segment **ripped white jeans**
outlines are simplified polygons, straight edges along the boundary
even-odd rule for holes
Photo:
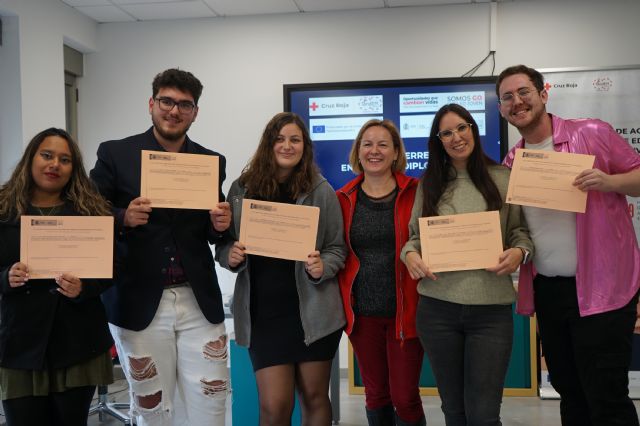
[[[131,413],[136,419],[138,426],[172,426],[185,424],[192,426],[223,426],[225,422],[225,403],[230,390],[229,375],[227,364],[228,353],[226,332],[224,323],[212,324],[204,317],[189,286],[164,289],[156,315],[148,327],[140,331],[133,331],[110,324],[110,329],[115,341],[122,367],[130,387]],[[186,418],[176,418],[174,410],[174,397],[181,398],[186,412]]]

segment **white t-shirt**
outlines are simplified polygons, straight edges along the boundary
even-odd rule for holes
[[[535,247],[535,254],[533,262],[537,272],[547,276],[575,276],[577,263],[576,232],[576,216],[575,212],[569,212],[533,207],[523,206],[524,215],[527,221],[531,237]],[[525,148],[538,150],[553,151],[553,141],[551,136],[539,144],[531,144],[525,143]]]

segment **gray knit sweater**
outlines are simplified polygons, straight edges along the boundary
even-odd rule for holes
[[[454,303],[474,305],[501,304],[512,304],[516,297],[510,275],[498,276],[494,273],[483,270],[465,271],[443,272],[435,274],[438,279],[434,281],[425,277],[419,281],[418,292],[422,295]],[[504,248],[519,247],[527,249],[533,255],[533,247],[521,207],[522,206],[504,203],[507,192],[510,170],[502,166],[491,166],[488,171],[503,198],[503,205],[500,211],[500,222]],[[486,211],[487,205],[481,193],[477,190],[466,171],[457,173],[457,178],[449,184],[438,205],[439,215],[446,215]],[[409,229],[409,240],[402,249],[401,260],[405,261],[406,254],[411,251],[421,252],[418,219],[421,215],[423,201],[422,188],[419,187],[416,194]]]

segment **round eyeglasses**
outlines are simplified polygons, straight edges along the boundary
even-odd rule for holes
[[[443,142],[450,142],[453,138],[456,133],[461,136],[467,133],[472,127],[472,123],[461,123],[454,128],[456,129],[451,129],[443,130],[437,133],[438,138]]]
[[[505,106],[510,106],[515,100],[516,94],[522,101],[526,101],[530,100],[534,93],[538,92],[531,88],[525,87],[518,89],[515,93],[508,92],[502,95],[499,99],[499,104]]]

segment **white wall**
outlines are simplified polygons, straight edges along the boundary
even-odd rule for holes
[[[8,21],[12,24],[11,40],[19,45],[19,52],[12,55],[13,59],[19,58],[19,80],[11,74],[5,75],[5,65],[0,65],[0,87],[7,86],[1,92],[20,90],[19,102],[12,106],[17,110],[10,112],[15,119],[8,123],[2,122],[11,127],[10,131],[2,129],[0,143],[5,144],[17,144],[21,147],[34,135],[45,128],[53,126],[65,128],[63,49],[64,43],[84,52],[95,50],[97,24],[92,20],[80,14],[70,7],[57,0],[0,0],[0,15],[9,15],[17,17],[17,25],[13,25],[13,18]],[[6,176],[8,172],[5,168],[6,160],[0,164],[0,175]],[[22,140],[14,140],[17,136]],[[8,162],[15,164],[16,160]]]
[[[271,116],[283,108],[282,85],[296,83],[461,76],[483,58],[489,51],[490,5],[479,4],[321,13],[162,22],[104,24],[99,26],[96,52],[86,56],[85,78],[81,79],[80,138],[88,165],[94,163],[98,142],[141,132],[150,125],[147,107],[153,75],[167,67],[178,66],[194,73],[205,84],[199,116],[189,133],[195,140],[226,155],[228,160],[226,190],[254,151],[263,127]],[[538,68],[587,67],[640,64],[640,49],[636,49],[640,34],[637,18],[640,14],[640,1],[588,1],[577,2],[510,2],[498,4],[496,73],[506,66],[522,62]],[[220,270],[223,292],[232,293],[233,274]],[[491,68],[487,63],[476,75],[491,75]],[[341,367],[347,366],[346,349],[341,347]]]
[[[98,142],[142,131],[150,124],[147,108],[151,80],[156,73],[171,65],[192,71],[205,85],[200,105],[200,115],[189,133],[194,139],[225,154],[229,161],[226,188],[239,173],[253,151],[266,121],[282,107],[282,84],[293,83],[460,76],[483,58],[489,49],[489,4],[458,5],[216,19],[108,24],[99,25],[96,52],[86,56],[86,77],[81,79],[80,134],[88,164],[93,163]],[[507,2],[498,4],[496,73],[506,66],[521,62],[540,68],[606,66],[640,64],[640,49],[636,49],[640,34],[637,18],[640,14],[640,1],[595,1],[584,0],[579,2]],[[476,75],[490,75],[491,67],[486,63]]]
[[[177,66],[193,72],[205,85],[199,117],[189,133],[195,140],[226,155],[228,162],[226,189],[238,175],[255,148],[262,129],[269,118],[282,109],[282,84],[295,83],[460,76],[483,58],[489,50],[489,4],[478,4],[320,13],[155,22],[139,22],[97,25],[56,0],[0,0],[0,11],[14,12],[19,18],[21,104],[23,136],[28,139],[37,131],[51,125],[64,126],[64,105],[62,63],[62,39],[85,53],[85,77],[80,79],[79,139],[89,168],[94,164],[96,147],[103,140],[122,137],[145,130],[150,124],[147,109],[153,75],[167,67]],[[538,68],[615,66],[640,64],[640,26],[636,23],[640,13],[638,0],[524,1],[498,3],[496,73],[506,66],[522,62]],[[229,291],[233,275],[222,273],[223,286]],[[476,75],[489,75],[492,67],[485,64]]]

